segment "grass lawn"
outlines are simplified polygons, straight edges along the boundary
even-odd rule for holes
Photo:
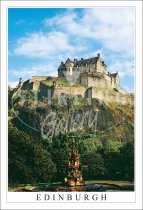
[[[65,80],[57,80],[56,83],[56,85],[63,85],[64,87],[73,86],[82,86],[82,85],[75,83],[69,82]],[[48,86],[52,86],[53,85],[53,81],[51,80],[49,81],[43,81],[42,83]]]
[[[104,180],[92,180],[90,181],[85,181],[86,184],[98,183],[103,184],[111,184],[121,186],[132,185],[134,184],[128,181],[118,181]]]

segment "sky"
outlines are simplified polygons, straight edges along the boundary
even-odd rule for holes
[[[135,10],[131,7],[99,7],[95,8],[8,8],[8,76],[9,84],[14,88],[18,83],[20,77],[26,80],[35,75],[53,76],[57,76],[57,70],[62,60],[64,63],[68,57],[72,60],[76,57],[78,59],[96,57],[98,52],[100,53],[102,58],[107,66],[107,71],[112,72],[116,72],[118,71],[121,78],[121,85],[129,92],[134,92],[135,53],[134,55],[135,47]]]

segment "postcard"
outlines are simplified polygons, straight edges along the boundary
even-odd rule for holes
[[[142,209],[142,111],[140,105],[142,101],[141,77],[142,73],[141,42],[141,21],[142,14],[141,1],[22,1],[1,1],[1,15],[2,19],[1,30],[1,61],[2,65],[1,72],[1,102],[2,106],[1,143],[2,154],[1,177],[1,191],[2,209],[108,209]]]

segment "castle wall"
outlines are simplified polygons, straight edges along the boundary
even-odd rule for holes
[[[67,86],[69,87],[59,86],[47,86],[43,84],[40,84],[38,96],[39,94],[39,97],[51,97],[55,96],[58,97],[62,94],[66,94],[71,96],[71,95],[75,96],[73,95],[82,95],[82,97],[84,97],[86,89],[85,88],[81,86],[82,87]]]
[[[131,98],[126,94],[124,94],[124,95],[117,92],[115,92],[115,95],[110,93],[109,91],[108,93],[108,90],[104,92],[101,90],[96,89],[98,88],[92,88],[92,98],[96,98],[100,100],[105,102],[106,103],[113,103],[111,102],[116,103],[114,102],[123,104],[130,103],[131,103]]]
[[[71,86],[67,87],[61,86],[58,86],[54,87],[54,95],[58,96],[62,93],[64,93],[70,95],[82,95],[82,97],[84,97],[86,89],[85,88],[81,86],[82,87],[75,87],[73,86],[69,87]]]
[[[40,98],[44,97],[48,98],[52,98],[53,96],[58,97],[62,94],[66,94],[74,97],[76,95],[80,95],[84,98],[96,98],[107,103],[114,102],[123,104],[128,103],[130,103],[130,99],[131,100],[123,89],[119,88],[119,92],[114,91],[111,87],[107,88],[106,83],[108,82],[110,83],[109,77],[107,80],[105,78],[101,79],[103,80],[95,78],[95,80],[94,81],[92,80],[91,82],[96,82],[93,84],[94,86],[88,88],[83,86],[66,86],[68,87],[60,86],[48,86],[39,82],[31,82],[27,81],[21,84],[20,88],[24,90],[28,89],[35,90],[39,90],[38,93],[38,97]],[[94,85],[96,84],[97,86]]]
[[[92,70],[94,72],[96,69],[96,63],[91,63],[89,66]]]
[[[117,75],[116,79],[116,83],[119,87],[120,83],[120,80],[119,75]]]
[[[32,80],[35,81],[42,81],[47,79],[49,77],[45,76],[32,76]]]
[[[108,80],[107,82],[105,78],[101,78],[90,76],[88,76],[88,87],[101,87],[106,88],[104,87],[110,86],[110,82]]]
[[[39,89],[40,85],[40,82],[33,82],[33,89],[34,91]]]
[[[67,87],[57,86],[55,87],[54,88],[53,95],[55,96],[59,96],[63,93],[71,96],[71,95],[75,96],[76,95],[82,95],[82,97],[87,97],[96,98],[100,100],[105,102],[106,103],[114,102],[123,104],[130,103],[130,97],[127,96],[129,95],[123,95],[119,93],[114,91],[111,94],[110,90],[104,91],[97,88],[92,88],[92,90],[89,90],[89,94],[86,92],[88,92],[86,88],[82,87]]]
[[[90,75],[92,76],[89,76],[88,74],[88,87],[94,87],[109,88],[116,88],[122,91],[120,92],[124,94],[126,93],[120,88],[119,87],[119,81],[117,78],[117,83],[115,79],[110,77],[105,74],[104,77],[98,78],[100,77]]]
[[[43,84],[41,85],[40,86],[40,97],[45,96],[43,97],[48,97],[48,96],[52,97],[54,96],[58,97],[62,94],[66,94],[70,96],[72,96],[81,95],[83,98],[86,97],[96,98],[100,100],[105,102],[106,103],[114,102],[123,104],[131,102],[130,101],[130,99],[127,94],[122,94],[114,91],[112,92],[111,93],[109,88],[109,92],[105,88],[104,92],[103,90],[99,88],[99,89],[95,87],[92,87],[92,91],[90,88],[88,95],[88,90],[84,87],[76,87],[72,86],[70,87],[58,86],[52,87],[54,86],[47,86]]]
[[[102,63],[101,59],[98,59],[97,62],[96,67],[96,71],[99,72],[103,73],[104,75],[106,73],[106,69],[104,65]]]
[[[81,74],[80,77],[79,83],[82,85],[86,86],[87,88],[88,84],[88,75],[86,74]]]
[[[44,84],[40,83],[38,97],[39,95],[39,98],[45,97],[48,98],[52,98],[54,93],[54,86],[48,86]]]

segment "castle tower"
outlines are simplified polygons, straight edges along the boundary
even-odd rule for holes
[[[62,77],[71,76],[73,75],[73,70],[74,62],[73,62],[68,58],[65,63],[61,62],[61,64],[58,69],[58,77]]]
[[[97,57],[96,68],[96,72],[98,72],[102,74],[106,74],[106,65],[104,64],[104,60],[103,62],[101,56],[98,52]]]

